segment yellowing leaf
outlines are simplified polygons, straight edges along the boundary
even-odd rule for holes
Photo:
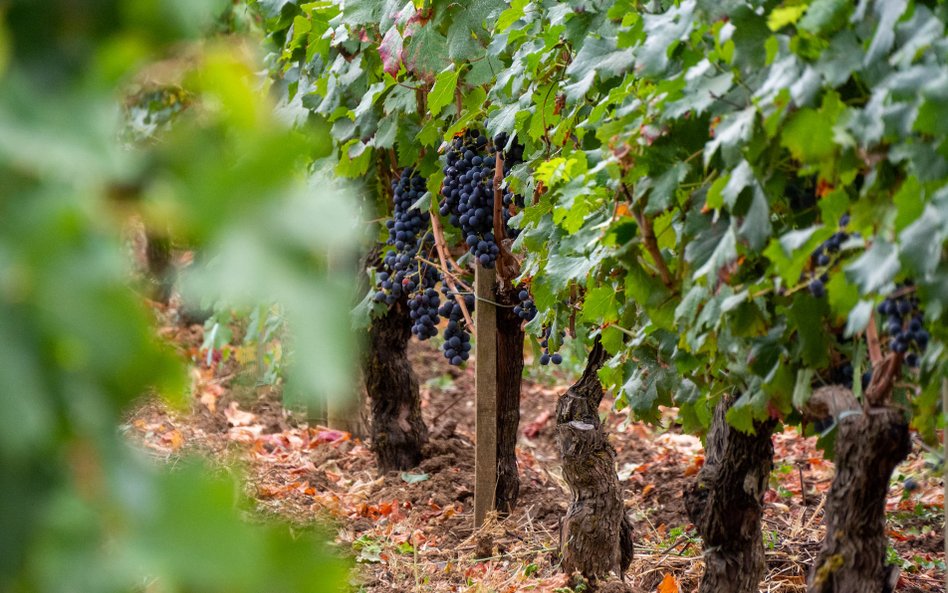
[[[776,31],[787,25],[796,23],[807,10],[807,4],[801,4],[801,5],[782,7],[774,9],[768,17],[767,24],[771,31]]]

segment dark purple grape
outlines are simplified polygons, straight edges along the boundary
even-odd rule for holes
[[[825,294],[825,288],[823,283],[824,282],[817,278],[810,281],[808,287],[810,292],[814,297],[818,298],[822,298]]]

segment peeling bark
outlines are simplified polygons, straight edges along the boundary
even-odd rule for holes
[[[685,502],[688,514],[704,541],[705,551],[705,569],[699,589],[699,593],[756,593],[766,568],[761,529],[762,504],[773,462],[773,447],[771,437],[775,423],[771,421],[755,423],[756,434],[746,434],[730,426],[726,419],[726,413],[734,399],[725,397],[716,407],[707,441],[705,462],[698,474],[695,483],[686,493]]]
[[[556,435],[562,461],[564,478],[570,488],[571,501],[561,528],[562,569],[568,574],[578,572],[591,581],[613,572],[622,578],[631,561],[633,552],[631,523],[625,512],[621,491],[615,469],[615,452],[609,443],[599,419],[598,410],[603,392],[597,373],[608,356],[598,339],[588,357],[586,368],[581,378],[558,401]]]

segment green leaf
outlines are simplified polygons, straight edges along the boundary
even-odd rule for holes
[[[453,101],[459,75],[459,71],[453,66],[438,75],[432,88],[428,95],[427,104],[429,111],[432,116],[437,116],[444,107]]]
[[[587,290],[583,303],[581,317],[583,321],[595,324],[604,324],[614,322],[618,319],[618,312],[615,287],[607,285],[593,287]]]
[[[854,282],[860,289],[860,293],[864,295],[875,292],[893,281],[900,268],[898,258],[898,248],[881,237],[877,237],[868,250],[852,263],[845,268],[847,278]]]
[[[794,408],[798,410],[802,410],[809,400],[812,393],[812,379],[815,373],[813,369],[806,368],[797,371],[796,379],[793,391],[792,400]]]
[[[905,228],[899,236],[901,256],[909,268],[914,270],[916,274],[923,277],[933,273],[937,268],[942,259],[942,247],[948,233],[948,189],[940,192],[942,208],[938,208],[931,204],[926,205],[920,216],[912,223]]]
[[[574,80],[583,80],[591,73],[598,73],[603,81],[622,74],[634,63],[634,56],[631,50],[625,49],[617,49],[615,38],[601,38],[591,37],[586,39],[578,53],[567,68],[566,73]]]
[[[792,305],[788,311],[788,318],[792,323],[797,336],[796,345],[799,349],[804,364],[814,368],[823,368],[827,363],[831,344],[830,340],[831,334],[825,331],[823,325],[823,318],[828,306],[824,299],[818,299],[805,292],[796,294]]]
[[[509,7],[501,13],[495,25],[494,30],[503,32],[509,29],[515,22],[523,17],[525,13],[525,7],[529,4],[529,0],[512,0]]]
[[[847,18],[853,4],[850,0],[814,0],[808,7],[805,15],[799,22],[798,28],[814,35],[826,35],[834,32],[846,24]]]
[[[844,334],[846,337],[850,337],[865,330],[868,325],[874,309],[873,302],[868,300],[861,300],[850,312]]]
[[[782,132],[780,140],[781,145],[788,149],[794,158],[803,163],[813,163],[832,156],[835,151],[835,145],[832,134],[828,132],[832,129],[836,122],[832,115],[822,111],[806,108],[798,111],[792,116]],[[825,132],[817,134],[814,130],[822,130]]]

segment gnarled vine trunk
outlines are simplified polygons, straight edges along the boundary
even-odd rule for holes
[[[704,541],[705,551],[705,569],[699,589],[700,593],[758,593],[760,580],[766,568],[761,528],[762,504],[773,462],[772,433],[775,423],[771,421],[755,423],[755,434],[744,433],[727,424],[726,413],[734,399],[726,396],[717,405],[707,439],[705,462],[693,485],[686,493],[685,502],[688,514]]]
[[[556,420],[556,436],[562,460],[563,474],[571,493],[571,501],[561,527],[562,568],[568,575],[578,571],[591,581],[612,571],[622,578],[631,561],[633,552],[632,525],[625,511],[618,479],[615,470],[615,452],[609,443],[599,419],[598,409],[603,393],[597,373],[608,356],[598,339],[589,355],[583,376],[557,401]]]
[[[866,400],[877,404],[862,407],[847,389],[836,387],[836,393],[844,395],[845,406],[829,406],[828,412],[837,417],[838,431],[835,449],[835,474],[826,503],[826,535],[819,555],[809,575],[808,590],[812,593],[887,593],[893,591],[898,578],[898,568],[884,564],[887,542],[885,527],[885,506],[890,477],[895,468],[910,453],[911,445],[908,424],[902,411],[883,402],[889,395],[877,393],[890,388],[875,383],[880,371],[875,374]]]
[[[497,390],[497,480],[495,500],[495,508],[502,512],[510,512],[515,508],[519,492],[518,468],[515,449],[520,418],[520,404],[523,364],[524,333],[521,326],[522,320],[515,314],[510,306],[501,306],[497,309],[497,370],[496,374]],[[512,305],[519,300],[514,288],[508,285],[495,291],[496,301],[502,305]]]
[[[371,403],[371,431],[372,447],[380,471],[403,470],[417,466],[422,459],[422,448],[427,440],[428,431],[421,414],[418,382],[407,356],[407,347],[411,334],[411,322],[408,308],[402,299],[391,306],[384,316],[373,320],[369,333],[367,349],[363,359],[363,369],[366,391]]]

